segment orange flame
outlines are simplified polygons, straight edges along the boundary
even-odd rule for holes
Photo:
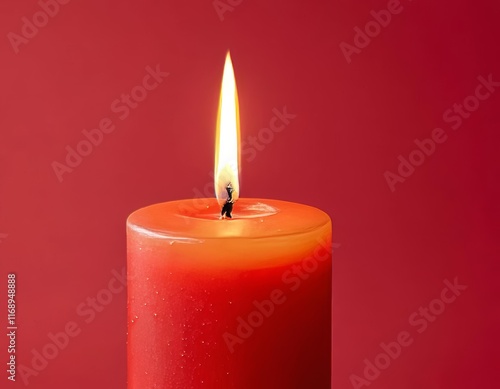
[[[219,105],[217,124],[216,146],[214,176],[214,182],[216,198],[221,205],[225,202],[228,196],[226,188],[230,184],[233,189],[232,197],[235,202],[239,196],[240,143],[239,109],[236,84],[233,67],[229,51],[227,52],[223,75]]]

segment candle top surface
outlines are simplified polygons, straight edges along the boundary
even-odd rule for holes
[[[152,238],[179,239],[199,239],[264,238],[280,236],[299,235],[327,226],[331,223],[329,216],[324,212],[314,207],[285,201],[249,198],[242,198],[234,204],[233,218],[220,220],[221,208],[216,199],[201,199],[183,200],[160,203],[141,208],[130,215],[127,221],[128,228]]]

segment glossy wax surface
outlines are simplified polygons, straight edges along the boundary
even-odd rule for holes
[[[324,212],[308,206],[275,200],[241,199],[235,204],[233,220],[219,220],[220,207],[215,199],[197,199],[156,204],[134,212],[127,221],[128,250],[128,381],[129,389],[162,388],[330,388],[331,320],[331,221]]]

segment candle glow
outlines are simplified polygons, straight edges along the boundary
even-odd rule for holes
[[[216,145],[215,160],[214,179],[215,194],[220,206],[227,200],[228,196],[226,188],[230,183],[233,189],[232,199],[234,203],[239,198],[240,135],[239,110],[236,83],[230,53],[228,52],[226,56],[222,82],[217,122]]]

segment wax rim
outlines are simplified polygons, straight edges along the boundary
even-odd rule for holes
[[[163,239],[174,239],[179,243],[195,243],[209,239],[260,239],[265,238],[295,236],[309,233],[315,230],[329,227],[331,223],[330,217],[324,212],[317,208],[302,204],[279,200],[252,198],[240,198],[234,208],[234,218],[230,220],[219,220],[220,206],[215,199],[206,198],[202,199],[180,200],[154,204],[135,210],[127,219],[127,229],[141,235],[146,238]],[[261,207],[253,210],[256,204]]]

